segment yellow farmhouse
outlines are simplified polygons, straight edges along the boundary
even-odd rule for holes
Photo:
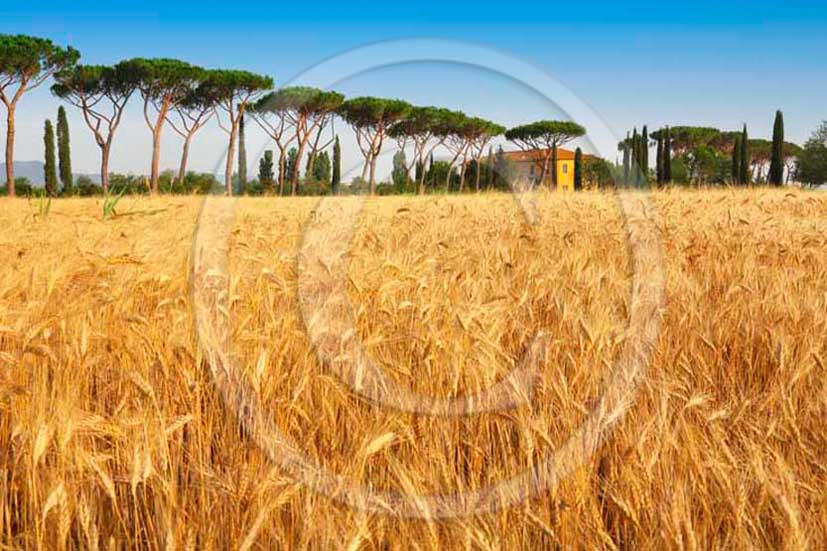
[[[517,169],[517,177],[524,181],[537,182],[542,172],[542,166],[543,160],[548,153],[548,150],[534,150],[532,151],[508,151],[503,153],[505,157]],[[558,149],[557,186],[557,191],[574,191],[574,164],[575,152],[564,149]],[[542,182],[548,188],[552,188],[552,167],[550,166]],[[583,153],[584,163],[590,156]]]

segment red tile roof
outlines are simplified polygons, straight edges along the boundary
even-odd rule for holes
[[[550,155],[549,150],[514,151],[504,151],[505,158],[514,162],[518,162],[539,161],[543,160],[546,154]],[[558,148],[558,160],[574,160],[575,152],[567,149]],[[584,159],[592,157],[592,156],[584,153],[583,155]]]

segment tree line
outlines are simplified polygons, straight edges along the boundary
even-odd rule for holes
[[[533,153],[537,170],[531,185],[542,183],[550,172],[552,186],[557,187],[558,148],[586,134],[586,129],[572,121],[541,120],[507,129],[498,123],[440,107],[414,105],[399,99],[368,97],[346,98],[339,92],[301,86],[274,89],[274,78],[242,70],[206,69],[180,60],[164,58],[133,58],[110,65],[79,64],[80,53],[70,46],[62,47],[46,39],[21,35],[0,35],[0,99],[7,111],[6,152],[6,182],[8,195],[15,195],[14,165],[14,122],[19,101],[24,94],[53,78],[52,95],[79,109],[100,150],[100,182],[104,194],[111,188],[110,160],[113,144],[127,104],[137,97],[153,145],[148,177],[142,189],[150,194],[168,190],[202,190],[206,180],[187,171],[190,148],[200,131],[213,120],[226,135],[227,145],[223,184],[226,195],[258,192],[284,195],[337,192],[341,183],[341,147],[333,121],[344,121],[352,130],[363,161],[361,173],[352,186],[374,194],[378,193],[377,162],[387,142],[395,142],[402,155],[395,160],[392,179],[398,189],[419,193],[438,188],[455,191],[490,189],[509,185],[514,172],[499,150],[496,159],[490,142],[501,135],[522,150]],[[591,156],[586,163],[578,147],[575,162],[575,189],[582,189],[584,181],[600,187],[617,183],[632,187],[673,183],[781,183],[782,178],[814,173],[811,168],[799,167],[804,149],[783,141],[783,116],[779,111],[772,142],[748,139],[747,132],[724,132],[711,128],[687,127],[664,128],[650,134],[647,127],[629,134],[618,146],[624,160],[615,166]],[[56,195],[58,173],[65,193],[73,192],[69,131],[64,106],[59,107],[56,140],[51,120],[44,124],[45,192]],[[276,146],[261,158],[256,183],[248,181],[245,133],[251,120]],[[183,139],[177,175],[163,174],[160,169],[161,145],[167,126]],[[658,150],[654,170],[650,169],[649,150],[653,145]],[[446,160],[433,161],[436,149],[448,153]]]
[[[655,185],[659,187],[672,184],[704,186],[709,185],[727,185],[738,186],[761,185],[782,186],[794,181],[816,186],[827,183],[827,154],[823,151],[827,146],[827,134],[823,125],[803,147],[785,140],[783,112],[776,111],[771,140],[750,138],[746,124],[740,131],[724,131],[710,127],[681,126],[665,127],[649,134],[645,124],[639,133],[636,128],[617,146],[622,158],[619,179],[626,185],[633,187]],[[656,157],[654,167],[650,166],[649,149],[655,147]]]
[[[147,186],[150,193],[158,193],[161,182],[160,155],[165,128],[169,127],[183,139],[177,181],[185,182],[190,148],[198,133],[213,119],[228,137],[224,184],[227,195],[246,189],[245,119],[251,120],[267,134],[278,151],[276,160],[270,153],[260,160],[259,184],[265,192],[295,195],[299,193],[301,166],[306,157],[305,180],[330,179],[330,187],[337,188],[341,178],[341,147],[333,129],[334,117],[344,121],[352,128],[364,163],[360,179],[371,194],[377,193],[377,162],[387,141],[395,141],[400,150],[413,149],[412,159],[404,165],[406,179],[411,179],[419,193],[424,193],[428,184],[435,185],[435,172],[422,169],[439,147],[450,152],[446,170],[438,167],[444,187],[458,178],[458,191],[481,190],[485,149],[494,138],[503,134],[523,149],[549,149],[541,162],[543,174],[556,164],[556,147],[586,133],[578,124],[565,121],[541,121],[507,130],[495,122],[439,107],[416,106],[399,99],[360,97],[348,99],[338,92],[298,86],[273,90],[273,78],[241,70],[206,69],[176,59],[128,59],[110,66],[79,64],[80,52],[70,47],[63,48],[46,39],[19,35],[0,35],[0,97],[7,108],[6,182],[9,195],[15,194],[13,166],[14,124],[17,104],[22,95],[53,77],[52,94],[79,109],[100,150],[100,180],[104,193],[111,187],[109,163],[113,144],[127,104],[137,95],[152,142],[152,155]],[[59,166],[64,192],[72,190],[68,129],[62,107],[58,123]],[[56,193],[53,127],[48,120],[44,132],[47,193]],[[335,142],[332,164],[326,149]],[[235,180],[236,148],[238,152],[238,174]],[[489,173],[497,169],[491,163]]]

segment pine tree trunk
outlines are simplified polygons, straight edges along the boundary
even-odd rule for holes
[[[309,138],[309,134],[302,140],[298,144],[296,159],[295,165],[294,165],[291,177],[292,181],[292,194],[293,196],[297,195],[297,191],[300,171],[300,166],[303,155],[304,150],[306,145]]]
[[[170,105],[169,100],[165,99],[158,113],[155,126],[152,130],[153,140],[153,151],[151,171],[151,191],[153,195],[158,192],[159,177],[160,149],[162,133]]]
[[[15,196],[14,173],[13,161],[15,128],[15,105],[8,106],[7,121],[7,131],[5,157],[6,167],[6,181],[8,194],[11,198]]]
[[[285,172],[286,168],[285,157],[285,152],[283,148],[280,148],[279,167],[279,174],[278,178],[279,182],[279,195],[283,196],[284,194]]]
[[[246,193],[247,181],[247,176],[245,130],[245,125],[244,116],[242,113],[239,117],[238,146],[238,159],[239,193],[244,194]]]
[[[101,147],[101,182],[102,188],[104,193],[108,193],[109,187],[109,171],[108,169],[111,143],[107,143]]]
[[[418,162],[421,163],[422,168],[419,175],[418,182],[418,191],[419,195],[425,195],[425,184],[426,174],[424,154],[424,146],[422,152],[421,150],[420,158]]]
[[[540,175],[538,181],[538,185],[542,186],[546,177],[548,174],[551,156],[549,155],[544,156],[543,162],[541,166]],[[532,186],[535,184],[532,182]]]
[[[235,150],[237,131],[237,124],[233,121],[232,121],[225,169],[225,193],[228,197],[233,195],[233,167],[235,155]]]
[[[369,180],[370,186],[370,195],[373,196],[376,194],[376,184],[375,180],[376,164],[378,155],[373,155],[370,164]]]
[[[552,148],[552,158],[551,162],[552,178],[552,186],[555,191],[558,187],[558,155],[557,146],[555,143]]]
[[[493,187],[494,176],[493,159],[493,155],[492,150],[489,146],[488,161],[487,188],[490,193]]]
[[[447,172],[445,180],[446,190],[446,192],[450,192],[450,186],[451,174],[453,167],[453,160],[452,163],[448,165]]]
[[[182,186],[186,176],[187,170],[188,155],[190,144],[193,134],[188,134],[184,141],[178,175],[178,181]]]
[[[161,141],[161,134],[162,126],[158,126],[153,133],[153,151],[151,169],[151,175],[150,179],[151,183],[151,190],[152,194],[158,193],[159,173],[160,149]]]

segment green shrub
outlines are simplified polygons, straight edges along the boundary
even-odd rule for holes
[[[33,187],[29,179],[25,177],[17,177],[14,179],[15,185],[15,191],[16,195],[21,196],[28,196],[32,194]],[[8,190],[6,186],[2,186],[0,189],[0,195],[4,196],[8,195]]]
[[[84,175],[77,178],[75,182],[75,192],[77,196],[87,197],[102,194],[102,187],[94,183],[89,177]]]

